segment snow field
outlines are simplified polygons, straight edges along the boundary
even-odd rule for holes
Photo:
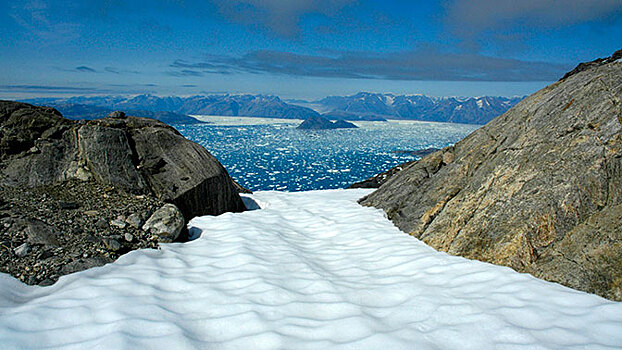
[[[245,349],[613,349],[622,347],[622,303],[617,303],[518,273],[510,269],[440,253],[395,228],[380,210],[360,206],[355,202],[370,190],[332,190],[304,192],[258,192],[251,197],[263,209],[234,214],[230,213],[215,217],[199,217],[191,221],[191,233],[202,235],[190,243],[162,245],[161,250],[144,250],[131,252],[112,264],[62,277],[58,283],[49,287],[27,286],[5,274],[0,274],[0,348],[38,348],[109,349],[127,348],[192,349],[196,348]]]

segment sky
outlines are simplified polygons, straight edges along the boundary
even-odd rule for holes
[[[31,0],[0,0],[0,98],[13,99],[42,96],[79,95],[128,95],[146,93],[164,96],[231,93],[272,94],[287,99],[316,99],[330,95],[348,95],[361,91],[440,96],[520,96],[530,94],[558,79],[579,63],[610,55],[622,47],[622,0],[446,0],[436,1],[402,0],[112,0],[105,1]]]

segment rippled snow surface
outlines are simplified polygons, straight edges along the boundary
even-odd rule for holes
[[[207,148],[225,167],[231,176],[244,186],[252,190],[272,190],[295,191],[342,188],[387,170],[397,165],[417,158],[412,155],[393,153],[397,151],[426,149],[431,147],[440,148],[453,144],[466,136],[478,127],[473,125],[406,121],[374,122],[356,122],[360,129],[321,130],[317,131],[297,130],[296,127],[301,121],[267,119],[263,118],[205,117],[201,119],[214,123],[176,126],[183,135]]]
[[[263,210],[192,219],[192,233],[202,233],[200,238],[185,244],[166,244],[159,250],[133,251],[112,264],[63,277],[55,285],[48,287],[27,286],[5,274],[0,274],[0,348],[149,349],[537,349],[613,349],[622,347],[622,304],[539,280],[506,268],[439,253],[417,240],[399,231],[376,209],[358,206],[356,200],[370,191],[366,190],[332,190],[291,193],[279,192],[258,192],[253,197]]]

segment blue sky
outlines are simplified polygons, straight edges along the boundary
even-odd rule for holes
[[[161,95],[183,95],[221,93],[256,93],[275,94],[285,98],[313,99],[329,95],[341,95],[363,91],[425,94],[438,96],[513,95],[529,94],[556,80],[579,62],[607,56],[622,47],[622,2],[618,0],[443,0],[439,2],[411,0],[138,0],[132,1],[0,0],[0,98],[21,98],[35,96],[150,93]]]

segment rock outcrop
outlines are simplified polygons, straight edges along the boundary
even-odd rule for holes
[[[609,60],[604,64],[595,64],[537,92],[455,145],[436,152],[409,166],[392,177],[376,191],[361,200],[361,204],[382,208],[398,227],[439,250],[466,257],[508,266],[544,279],[615,300],[622,300],[622,78],[622,62]]]
[[[153,119],[132,117],[108,118],[76,122],[65,119],[55,109],[36,107],[21,103],[0,101],[0,122],[2,127],[0,137],[0,183],[12,186],[40,186],[75,178],[83,180],[94,180],[99,183],[119,187],[133,194],[150,194],[165,202],[171,202],[179,207],[187,220],[199,215],[216,215],[229,211],[242,211],[244,207],[235,187],[224,167],[203,147],[186,139],[173,128]]]
[[[158,243],[182,240],[186,237],[185,223],[194,216],[246,210],[237,188],[222,165],[204,148],[186,139],[174,129],[156,120],[126,116],[119,112],[112,113],[109,118],[87,121],[66,120],[54,109],[7,101],[0,101],[0,218],[0,271],[9,273],[27,283],[44,285],[52,283],[61,275],[104,264],[133,249],[156,247]]]
[[[337,120],[336,122],[332,122],[324,117],[318,116],[311,116],[302,122],[297,128],[303,130],[325,130],[329,129],[350,128],[358,128],[357,126],[351,123],[344,120]]]
[[[614,62],[622,59],[622,48],[612,54],[613,55],[605,58],[599,58],[595,60],[588,62],[584,62],[579,64],[572,70],[564,75],[560,80],[563,80],[577,73],[596,67],[606,64]]]

